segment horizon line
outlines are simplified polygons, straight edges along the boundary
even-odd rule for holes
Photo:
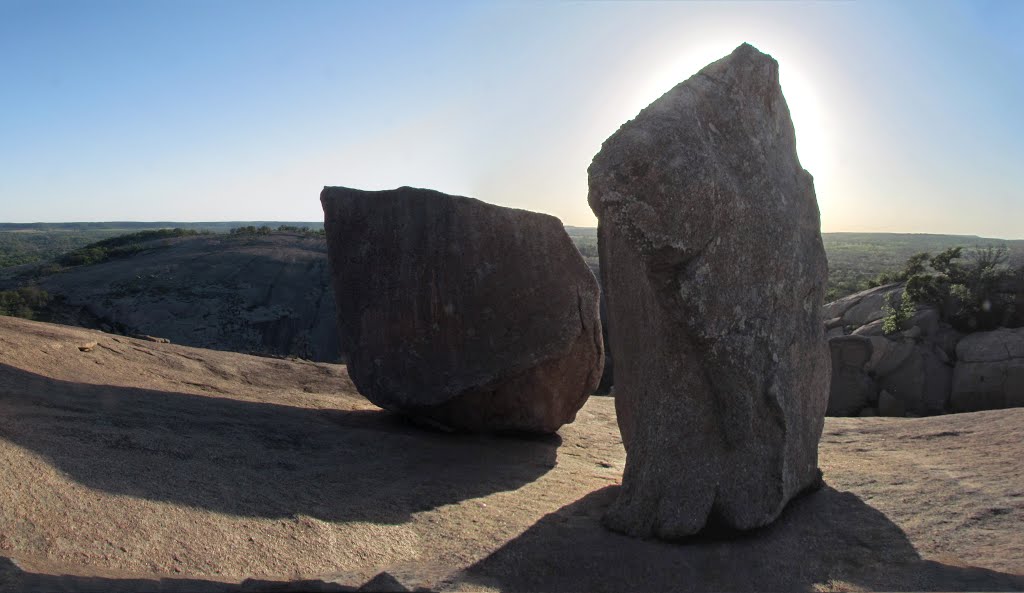
[[[226,220],[110,220],[88,221],[50,221],[12,222],[0,221],[0,231],[2,227],[17,226],[50,225],[69,225],[134,224],[167,225],[184,224],[191,225],[236,223],[243,224],[266,223],[291,224],[304,224],[323,225],[323,220],[256,219],[252,220],[236,219]],[[1024,236],[1017,238],[986,236],[975,234],[932,232],[897,231],[857,230],[844,230],[840,231],[821,231],[821,235],[850,234],[906,235],[931,236],[949,236],[1008,241],[1024,241]],[[563,227],[579,229],[597,229],[597,226],[587,226],[563,223]]]

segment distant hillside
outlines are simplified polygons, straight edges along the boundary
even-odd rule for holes
[[[597,266],[599,262],[599,258],[597,246],[597,229],[593,227],[580,227],[566,226],[565,230],[586,260],[593,267]]]
[[[866,282],[881,273],[901,269],[908,258],[916,253],[927,252],[935,254],[951,247],[962,246],[968,253],[972,248],[993,246],[1006,248],[1012,266],[1024,266],[1024,240],[1008,240],[965,235],[912,234],[896,233],[843,233],[823,233],[823,241],[829,263],[828,301],[868,288]],[[596,227],[565,227],[587,260],[597,264],[597,244]]]
[[[32,290],[23,297],[34,300],[33,317],[129,335],[148,334],[186,345],[266,355],[291,356],[336,363],[339,358],[333,293],[328,284],[326,246],[323,236],[292,232],[260,234],[189,234],[166,237],[175,233],[147,231],[129,239],[108,240],[64,255],[48,266],[12,268],[0,273],[0,290],[30,286]],[[48,300],[38,296],[41,289]]]
[[[67,229],[40,229],[0,230],[0,262],[34,257],[34,264],[0,268],[0,313],[132,334],[156,335],[181,344],[251,353],[292,356],[321,361],[338,361],[333,298],[327,279],[326,245],[323,236],[298,229],[322,227],[313,223],[292,223],[288,232],[270,231],[276,223],[190,223],[191,229],[176,231],[137,226],[163,223],[133,223],[134,229],[113,229],[118,223],[67,223]],[[1005,246],[1014,265],[1024,265],[1024,241],[1007,241],[969,236],[863,233],[832,233],[823,235],[830,266],[827,301],[861,290],[878,273],[900,269],[908,257],[922,251],[936,253],[952,246]],[[566,227],[569,234],[597,274],[596,228]],[[83,244],[86,237],[99,237],[102,241]],[[76,225],[94,225],[91,229],[69,230]],[[243,233],[229,234],[230,229],[244,229]]]
[[[44,262],[92,243],[117,236],[141,231],[179,228],[201,232],[226,233],[235,228],[251,226],[276,228],[286,226],[322,230],[323,222],[241,221],[213,222],[113,222],[24,223],[0,223],[0,268]]]
[[[829,262],[829,282],[827,300],[832,300],[867,288],[866,282],[880,273],[901,269],[908,258],[916,253],[928,252],[934,255],[948,248],[960,246],[968,253],[974,248],[1006,247],[1010,265],[1015,267],[1024,266],[1024,240],[1007,240],[974,236],[954,235],[879,233],[823,233],[823,240]]]
[[[0,223],[0,232],[21,231],[112,231],[131,232],[152,229],[177,228],[202,231],[221,232],[227,232],[234,228],[246,226],[269,226],[275,228],[282,225],[304,227],[314,229],[323,229],[323,221],[309,222],[269,221],[234,221],[188,222],[156,221],[152,222],[128,221],[109,221],[107,222],[73,222],[51,223]]]

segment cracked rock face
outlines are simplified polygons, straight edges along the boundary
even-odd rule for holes
[[[953,376],[951,406],[954,411],[973,411],[1014,407],[1024,407],[1024,327],[1015,329],[1001,328],[993,331],[970,334],[957,343],[956,351],[958,359]]]
[[[349,373],[358,390],[376,405],[448,427],[476,431],[518,430],[550,433],[572,420],[600,380],[604,356],[599,310],[599,285],[556,217],[486,204],[478,200],[413,188],[374,192],[327,186],[321,194],[342,353],[347,355]]]
[[[599,221],[599,250],[608,306],[609,339],[616,367],[615,392],[618,421],[628,455],[620,496],[604,519],[610,528],[633,535],[678,538],[697,532],[709,522],[746,530],[770,523],[794,495],[818,482],[817,449],[829,392],[830,362],[821,317],[827,266],[812,178],[797,161],[793,124],[778,81],[778,63],[746,43],[665,94],[607,139],[589,169],[589,202]]]

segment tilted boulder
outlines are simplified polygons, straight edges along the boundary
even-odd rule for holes
[[[377,405],[449,427],[476,431],[509,430],[552,432],[573,419],[601,378],[604,353],[598,307],[599,285],[556,217],[491,205],[478,200],[407,187],[375,192],[327,186],[321,194],[341,345],[352,380],[360,392]]]
[[[749,529],[770,523],[796,493],[818,483],[817,451],[829,390],[830,361],[821,320],[827,266],[812,178],[797,162],[793,124],[778,82],[778,63],[746,43],[665,94],[607,139],[589,169],[589,202],[599,221],[599,246],[615,372],[616,411],[628,457],[620,493],[604,520],[610,528],[637,536],[682,537],[698,531],[712,518],[732,528]]]

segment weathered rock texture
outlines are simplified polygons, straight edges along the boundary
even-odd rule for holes
[[[843,336],[829,340],[832,365],[830,394],[826,413],[830,416],[851,416],[857,414],[864,408],[878,401],[878,388],[874,381],[863,370],[872,357],[872,340],[862,336]]]
[[[341,348],[348,361],[350,374],[359,391],[379,406],[461,429],[553,432],[573,418],[600,380],[604,355],[599,316],[599,288],[595,278],[572,243],[559,220],[548,215],[490,205],[474,199],[411,188],[374,192],[328,186],[321,194],[337,308]]]
[[[776,518],[788,500],[817,481],[817,447],[828,397],[830,364],[820,316],[827,268],[812,178],[798,163],[792,122],[778,82],[778,63],[746,44],[665,94],[607,140],[589,170],[589,203],[598,217],[601,270],[608,301],[610,341],[616,366],[615,393],[618,421],[628,455],[622,491],[605,520],[611,528],[635,535],[677,538],[699,531],[711,519],[742,530],[764,525]]]
[[[826,321],[826,327],[830,331],[840,328],[859,328],[881,320],[885,315],[883,308],[888,298],[899,296],[903,288],[903,284],[889,284],[870,289],[844,297],[823,306],[823,317]],[[835,335],[843,335],[843,331],[839,331]],[[879,322],[879,333],[881,331]]]
[[[1024,327],[1013,329],[1000,328],[994,331],[971,334],[961,340],[956,347],[958,359],[952,383],[952,409],[957,412],[1016,407],[1024,407]]]
[[[897,283],[864,291],[827,304],[823,313],[831,349],[833,369],[828,416],[858,416],[866,409],[892,416],[926,416],[957,412],[967,412],[1024,406],[1024,328],[1001,328],[991,331],[962,334],[942,318],[938,309],[930,305],[920,305],[914,315],[888,336],[881,330],[885,295],[899,296],[905,285]],[[856,350],[864,340],[870,341],[870,358],[862,365]],[[886,406],[882,404],[882,393],[886,394]]]

